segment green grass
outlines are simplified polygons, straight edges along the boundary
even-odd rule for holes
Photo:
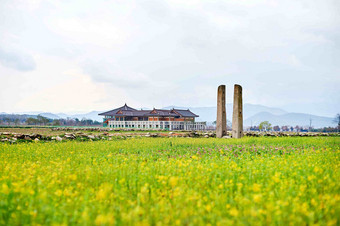
[[[304,138],[294,137],[292,138],[245,138],[237,140],[233,139],[175,138],[134,138],[116,141],[45,143],[0,144],[0,225],[26,225],[30,224],[51,225],[61,224],[74,225],[206,225],[226,225],[231,224],[260,225],[267,224],[284,225],[291,224],[298,225],[317,224],[326,225],[339,224],[340,209],[339,162],[340,137],[324,137]]]

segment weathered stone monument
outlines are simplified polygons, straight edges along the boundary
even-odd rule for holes
[[[227,134],[226,125],[226,106],[225,108],[226,103],[225,85],[221,85],[218,87],[217,100],[217,111],[216,130],[216,136],[217,138],[221,138]]]
[[[242,96],[242,87],[239,85],[235,84],[234,87],[234,94],[233,109],[232,128],[232,138],[239,138],[243,137],[243,115]]]

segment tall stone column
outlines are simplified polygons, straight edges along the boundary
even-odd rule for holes
[[[226,100],[225,95],[226,97],[225,91],[226,87],[225,85],[221,85],[218,87],[217,100],[217,111],[216,130],[216,137],[219,138],[220,138],[226,135],[227,134],[226,125]]]
[[[241,86],[236,84],[234,87],[234,94],[233,109],[232,128],[232,138],[239,138],[243,137],[243,114],[242,95],[242,88]]]

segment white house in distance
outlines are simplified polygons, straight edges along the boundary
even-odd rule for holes
[[[138,110],[128,106],[125,104],[124,106],[105,112],[99,114],[100,116],[104,116],[103,123],[103,127],[118,128],[124,128],[147,129],[172,130],[206,130],[206,122],[195,122],[195,118],[200,117],[187,109],[188,110],[176,109],[166,110],[162,109],[144,110]]]

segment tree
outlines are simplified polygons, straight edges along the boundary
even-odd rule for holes
[[[310,116],[310,122],[308,130],[309,132],[313,129],[312,124],[312,118]]]
[[[282,126],[281,129],[283,131],[289,131],[290,129],[290,127],[288,126]]]
[[[78,126],[79,126],[80,120],[77,118],[75,118],[75,125]]]
[[[280,131],[280,127],[277,125],[273,127],[273,130],[276,131]]]
[[[60,126],[61,122],[60,124],[60,120],[56,119],[54,119],[53,122],[53,126]]]
[[[14,121],[15,125],[18,125],[20,121],[17,117]]]
[[[4,120],[4,122],[8,121],[7,122],[9,126],[11,121],[10,119],[11,118],[5,117]]]
[[[232,128],[232,122],[229,120],[227,120],[227,124],[226,128],[231,130]]]
[[[49,121],[49,119],[43,116],[39,115],[37,117],[37,122],[38,120],[39,124],[43,124],[44,125],[48,123]]]
[[[102,123],[98,121],[95,120],[93,123],[95,125],[101,125]]]
[[[335,117],[333,121],[333,122],[337,123],[337,129],[339,132],[340,126],[340,113],[338,113]]]
[[[36,125],[38,122],[38,120],[34,118],[31,117],[27,118],[26,123],[26,124],[31,125]]]
[[[264,130],[267,131],[272,129],[271,125],[272,124],[267,121],[264,121],[260,123],[259,128],[260,130]]]
[[[232,126],[232,122],[229,120],[227,120],[226,126],[228,127],[226,128],[231,128]],[[213,121],[212,124],[216,126],[217,122],[215,121]]]
[[[294,129],[297,131],[295,132],[300,132],[302,128],[300,126],[296,125]]]

